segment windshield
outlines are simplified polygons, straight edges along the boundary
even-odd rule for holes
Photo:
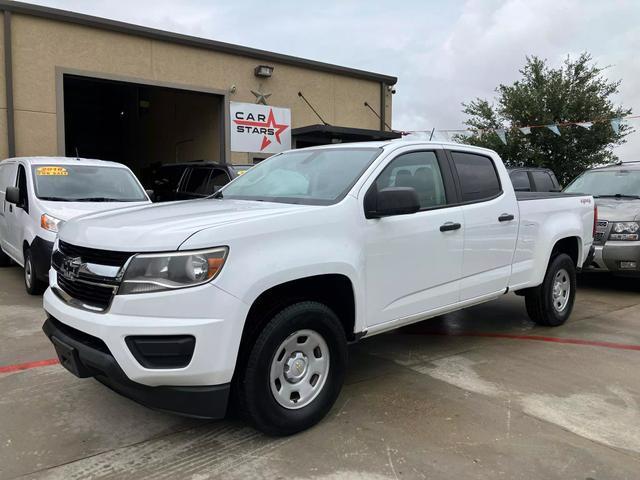
[[[364,171],[379,154],[383,150],[376,148],[334,148],[318,150],[302,150],[289,152],[271,157],[248,170],[220,191],[216,196],[225,198],[314,205],[327,205],[335,203],[342,199]]]
[[[576,178],[570,185],[566,187],[565,192],[572,193],[583,193],[593,195],[594,197],[603,196],[618,196],[623,197],[628,196],[635,197],[640,196],[640,170],[621,170],[593,170],[585,172]]]
[[[129,202],[146,201],[147,197],[131,172],[127,169],[110,167],[64,164],[66,165],[37,165],[32,167],[36,195],[39,199],[52,201],[101,202]]]

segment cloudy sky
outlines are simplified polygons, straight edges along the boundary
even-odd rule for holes
[[[583,51],[590,51],[599,65],[610,66],[606,73],[611,79],[622,79],[621,92],[616,101],[640,114],[640,2],[636,0],[448,0],[381,1],[348,0],[319,2],[244,0],[108,0],[35,0],[30,2],[134,23],[397,76],[399,80],[394,101],[393,128],[409,130],[451,129],[462,128],[461,102],[478,97],[492,97],[495,86],[515,80],[526,55],[538,55],[557,65],[569,54],[576,55]],[[633,122],[638,132],[628,136],[628,143],[616,151],[623,160],[640,160],[640,118]]]

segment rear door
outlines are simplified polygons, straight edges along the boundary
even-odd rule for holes
[[[463,223],[461,207],[452,205],[457,202],[452,173],[442,149],[431,149],[419,150],[403,149],[389,162],[376,173],[375,181],[367,188],[410,187],[415,189],[420,200],[421,210],[413,214],[366,219],[364,244],[367,306],[367,322],[370,327],[401,319],[411,319],[444,306],[455,304],[458,300],[458,282],[462,269]]]
[[[511,266],[517,239],[519,211],[513,188],[509,185],[502,186],[501,177],[509,181],[507,172],[502,163],[488,155],[472,152],[450,150],[449,154],[453,165],[460,197],[464,222],[464,246],[462,270],[462,278],[460,284],[460,300],[464,301],[505,290],[511,273]]]

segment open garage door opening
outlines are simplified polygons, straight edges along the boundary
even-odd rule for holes
[[[224,97],[216,94],[86,77],[65,74],[63,78],[65,155],[71,157],[75,156],[115,161],[128,165],[142,180],[151,169],[160,165],[180,162],[201,161],[224,162]]]

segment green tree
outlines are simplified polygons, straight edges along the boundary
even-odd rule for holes
[[[479,98],[463,105],[463,112],[469,116],[465,122],[472,134],[459,140],[465,143],[486,147],[497,151],[508,166],[535,166],[552,168],[561,182],[566,183],[586,168],[616,160],[612,148],[625,142],[624,137],[632,132],[632,127],[623,123],[616,135],[608,119],[630,115],[632,110],[614,105],[612,98],[618,91],[621,81],[609,81],[603,74],[604,69],[596,65],[589,54],[583,53],[575,61],[568,57],[560,68],[549,68],[547,61],[534,56],[527,57],[525,67],[520,70],[521,78],[510,85],[500,85],[496,90],[497,97],[494,103]],[[559,126],[560,136],[545,128],[533,128],[528,136],[517,129],[522,126],[555,124],[566,122],[584,122],[598,119],[589,130],[575,125]],[[507,142],[506,146],[492,129],[506,129]]]

